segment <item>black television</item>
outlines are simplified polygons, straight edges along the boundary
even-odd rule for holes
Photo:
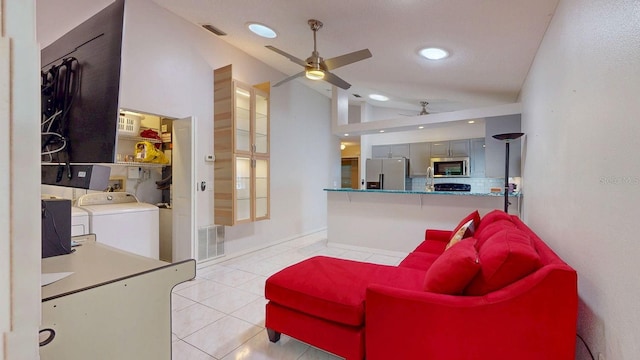
[[[41,150],[43,163],[69,164],[74,163],[114,163],[119,113],[119,91],[124,9],[124,0],[118,0],[67,33],[46,47],[41,52],[42,128]]]

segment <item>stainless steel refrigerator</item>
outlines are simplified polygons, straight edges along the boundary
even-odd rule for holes
[[[408,190],[407,188],[409,169],[409,161],[405,158],[385,158],[381,159],[366,159],[366,189],[402,190]]]

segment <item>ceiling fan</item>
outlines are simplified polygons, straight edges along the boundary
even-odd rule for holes
[[[420,101],[420,106],[422,107],[421,111],[417,114],[418,116],[432,114],[426,108],[429,103],[430,102],[424,101]],[[406,116],[416,116],[416,114],[409,114],[399,113],[399,115]]]
[[[339,77],[329,71],[349,64],[366,59],[372,56],[371,52],[367,49],[357,51],[325,60],[318,54],[316,43],[316,32],[323,27],[323,23],[315,19],[311,19],[307,22],[313,32],[314,48],[311,56],[304,60],[300,59],[273,46],[267,44],[267,48],[287,58],[291,61],[304,67],[304,71],[295,74],[284,79],[273,85],[274,87],[304,75],[308,78],[314,80],[323,80],[343,89],[348,89],[351,85]]]

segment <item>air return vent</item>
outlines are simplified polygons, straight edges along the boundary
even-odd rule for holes
[[[197,240],[198,246],[197,255],[198,261],[201,261],[224,256],[224,226],[214,226],[216,225],[199,228],[198,231],[198,236]]]
[[[223,31],[217,28],[212,25],[208,24],[205,24],[201,26],[214,34],[218,36],[225,36],[228,34]]]

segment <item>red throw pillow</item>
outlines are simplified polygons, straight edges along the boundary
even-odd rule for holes
[[[542,266],[541,260],[528,235],[522,231],[517,229],[506,229],[497,233],[487,240],[479,250],[479,257],[481,265],[481,269],[465,290],[465,294],[470,295],[483,295],[502,288],[530,274]]]
[[[460,241],[446,251],[436,259],[426,272],[425,276],[424,287],[425,291],[443,294],[456,295],[462,294],[467,285],[476,275],[480,268],[477,252],[474,245],[476,239],[468,238]]]
[[[517,227],[514,223],[509,220],[497,220],[486,226],[481,226],[481,229],[475,232],[474,237],[478,240],[476,244],[476,248],[480,249],[487,240],[497,233],[506,229],[516,229]]]
[[[506,213],[502,210],[496,209],[486,214],[479,222],[478,226],[476,226],[476,232],[480,232],[487,226],[499,220],[504,220],[511,221],[511,216]]]
[[[478,227],[480,223],[480,218],[479,211],[475,210],[460,221],[458,225],[454,229],[451,234],[450,241],[454,237],[457,232],[471,220],[473,220],[472,224],[468,228],[463,237],[464,238],[473,236],[474,232]]]

